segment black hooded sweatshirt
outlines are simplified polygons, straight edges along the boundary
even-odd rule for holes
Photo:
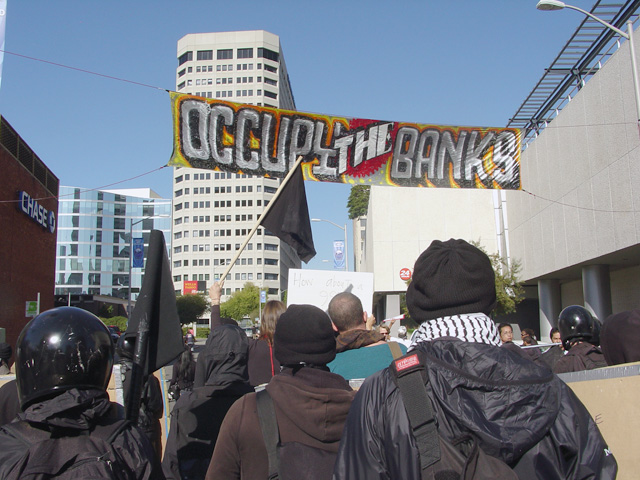
[[[248,353],[248,339],[243,329],[233,325],[220,325],[213,329],[207,341],[206,348],[198,357],[196,370],[200,379],[195,388],[182,394],[176,403],[171,414],[171,425],[162,464],[167,479],[204,479],[215,445],[222,422],[227,412],[236,400],[246,394],[255,391],[248,383],[247,357]]]

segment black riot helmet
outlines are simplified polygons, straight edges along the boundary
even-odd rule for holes
[[[560,332],[563,347],[568,351],[574,341],[579,340],[585,341],[597,345],[599,342],[599,325],[596,325],[597,321],[587,309],[581,306],[575,305],[566,307],[561,312],[558,319],[558,328]]]
[[[16,372],[19,400],[23,410],[37,400],[43,400],[73,388],[106,390],[111,374],[113,363],[113,345],[109,331],[99,318],[87,311],[73,307],[60,307],[43,312],[28,323],[22,331],[17,341],[16,362]]]
[[[129,334],[125,333],[120,336],[116,345],[116,353],[120,359],[120,360],[124,359],[129,361],[133,361],[135,353],[135,346],[136,338],[135,334]]]

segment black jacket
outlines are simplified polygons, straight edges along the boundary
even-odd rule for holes
[[[421,351],[427,365],[428,380],[427,389],[432,402],[440,434],[451,441],[466,432],[475,436],[485,453],[498,457],[514,468],[520,479],[601,479],[615,478],[617,466],[590,414],[569,388],[546,368],[538,366],[506,349],[478,343],[469,343],[450,338],[418,343],[416,350]],[[366,379],[355,398],[347,419],[334,474],[334,479],[420,479],[419,456],[400,394],[387,368]]]
[[[227,412],[237,399],[255,390],[248,384],[247,361],[248,338],[240,327],[229,325],[222,325],[215,328],[211,333],[204,351],[199,354],[197,364],[204,386],[199,386],[181,395],[171,412],[171,424],[162,464],[167,479],[204,479],[216,442],[222,422]]]
[[[84,390],[72,389],[48,400],[34,404],[18,415],[18,419],[53,431],[70,432],[85,432],[92,429],[98,423],[109,422],[105,419],[112,417],[115,407],[109,400],[106,392],[99,390]],[[115,437],[113,445],[137,480],[164,479],[159,462],[155,458],[150,442],[137,427],[130,426]],[[19,463],[25,453],[25,444],[0,427],[0,478],[5,478],[12,468]]]

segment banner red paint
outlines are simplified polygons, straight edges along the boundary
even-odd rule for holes
[[[360,119],[299,112],[227,102],[172,92],[171,96],[174,128],[174,150],[169,165],[174,166],[210,169],[261,176],[284,177],[299,155],[303,157],[303,171],[306,180],[359,184],[400,186],[493,189],[520,189],[521,130],[513,128],[461,127]]]

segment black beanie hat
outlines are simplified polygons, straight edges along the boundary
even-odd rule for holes
[[[283,365],[296,365],[302,363],[316,365],[325,365],[331,362],[336,356],[336,344],[335,337],[331,322],[327,314],[317,307],[310,305],[290,305],[278,320],[274,335],[274,353],[277,360]]]
[[[488,256],[476,247],[463,240],[451,239],[445,242],[434,240],[428,248],[420,255],[415,264],[412,280],[407,290],[406,299],[407,307],[412,318],[419,322],[450,315],[481,312],[488,315],[496,306],[495,274]]]

